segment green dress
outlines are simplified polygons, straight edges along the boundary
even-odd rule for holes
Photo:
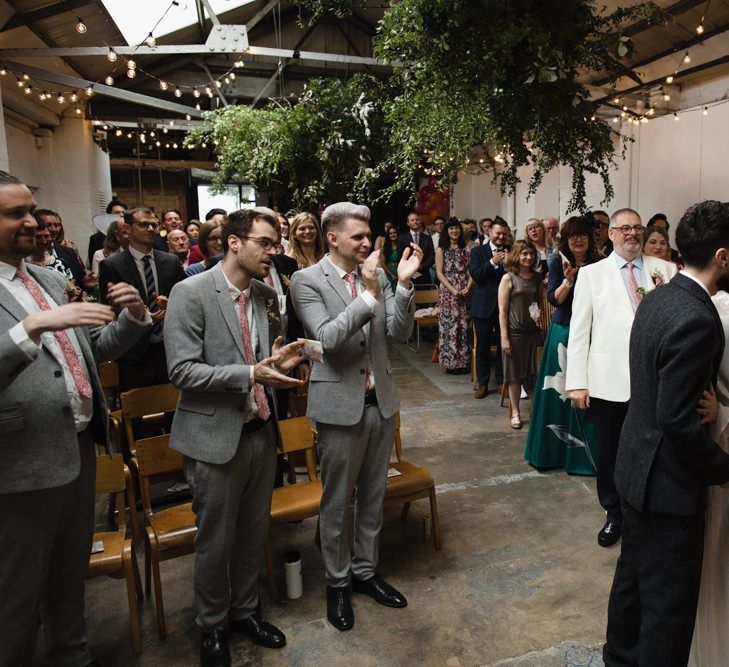
[[[590,411],[575,411],[565,389],[568,344],[573,290],[562,305],[558,305],[554,299],[554,293],[563,280],[562,258],[559,254],[548,259],[549,264],[547,297],[556,308],[544,344],[543,353],[536,381],[524,458],[537,469],[564,468],[569,474],[596,475],[597,443],[595,428]]]

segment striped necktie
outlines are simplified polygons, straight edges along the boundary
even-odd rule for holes
[[[147,305],[151,313],[159,312],[159,307],[156,302],[156,293],[154,276],[151,264],[152,258],[150,255],[145,255],[142,259],[144,266],[145,287],[147,296]],[[159,323],[154,323],[151,333],[155,335],[160,335],[162,331],[162,325]]]

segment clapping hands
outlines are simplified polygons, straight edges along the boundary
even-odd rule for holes
[[[405,249],[397,268],[398,283],[406,289],[410,289],[411,279],[420,267],[423,256],[423,251],[418,245],[411,243],[409,248]]]

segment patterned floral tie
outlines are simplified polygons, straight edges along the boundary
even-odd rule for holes
[[[247,296],[242,291],[236,300],[241,328],[242,334],[242,341],[247,359],[251,364],[255,364],[255,357],[251,340],[250,327],[246,309]],[[258,416],[265,421],[270,417],[270,410],[263,385],[259,383],[254,383],[253,389],[254,393],[254,399],[256,403],[258,411]]]
[[[627,270],[628,282],[630,289],[631,300],[635,311],[638,307],[642,299],[642,296],[639,290],[635,276],[633,272],[634,265],[629,262],[625,265]]]
[[[344,280],[348,283],[350,293],[353,301],[357,298],[357,272],[356,270],[343,276]],[[371,382],[369,369],[368,367],[366,374],[365,385],[365,389],[367,393],[371,388]]]
[[[80,396],[88,399],[92,397],[93,393],[92,387],[88,378],[84,372],[81,363],[66,330],[52,332],[58,342],[64,357],[65,362],[73,378],[77,390]],[[32,297],[41,311],[49,311],[51,307],[37,283],[23,270],[18,267],[16,275]]]

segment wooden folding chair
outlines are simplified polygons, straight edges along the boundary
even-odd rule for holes
[[[397,476],[388,477],[385,498],[385,507],[397,507],[402,506],[401,520],[406,521],[411,504],[414,500],[428,498],[430,503],[430,513],[433,543],[435,550],[440,550],[442,546],[434,479],[427,469],[413,465],[403,459],[400,431],[400,412],[396,414],[395,452],[396,460],[390,463],[390,467],[401,473]]]
[[[420,290],[416,289],[413,295],[413,301],[417,312],[419,306],[424,307],[428,306],[431,307],[437,305],[439,300],[439,292],[437,288],[425,289]],[[408,340],[408,346],[415,351],[419,351],[420,345],[420,326],[438,326],[438,315],[430,315],[428,316],[418,316],[414,317],[416,334],[416,345],[414,348]]]
[[[118,512],[118,531],[94,533],[93,542],[103,542],[103,551],[91,555],[88,570],[88,579],[104,575],[116,578],[124,578],[126,582],[129,609],[132,644],[135,653],[142,653],[141,637],[137,603],[143,599],[143,595],[136,558],[132,546],[131,540],[126,538],[126,528],[124,496],[126,491],[130,500],[131,507],[135,509],[134,489],[129,469],[124,463],[121,454],[117,453],[111,458],[105,455],[96,458],[96,495],[111,493],[116,497]]]
[[[180,556],[192,553],[194,549],[194,540],[197,530],[191,502],[154,511],[152,506],[151,483],[179,477],[183,467],[183,455],[169,448],[169,434],[136,440],[136,459],[144,513],[147,523],[145,531],[145,591],[150,592],[150,579],[153,578],[159,637],[165,639],[166,631],[159,563]]]
[[[274,526],[301,520],[318,515],[322,491],[322,483],[317,477],[314,454],[315,442],[315,435],[310,422],[306,417],[298,417],[279,421],[279,425],[285,453],[300,452],[305,455],[308,481],[296,483],[294,475],[293,483],[273,489],[270,518],[271,524],[265,547],[268,584],[270,597],[276,601],[280,601],[272,555],[271,532]]]

